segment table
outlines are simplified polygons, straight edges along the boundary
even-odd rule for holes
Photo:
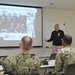
[[[3,69],[2,65],[0,65],[0,71],[4,70]]]
[[[48,65],[42,65],[40,66],[41,70],[42,68],[46,68],[45,69],[44,75],[46,75],[47,69],[50,68],[54,69],[55,67],[55,60],[49,60],[48,63]]]

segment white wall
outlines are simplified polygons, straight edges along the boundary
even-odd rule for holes
[[[48,40],[50,37],[50,32],[51,34],[50,29],[50,25],[47,25],[44,23],[48,22],[48,23],[52,22],[50,23],[54,22],[59,23],[63,23],[64,24],[65,22],[65,30],[66,34],[70,34],[73,38],[73,43],[72,44],[75,48],[75,38],[74,40],[75,36],[75,30],[74,32],[75,28],[75,11],[71,10],[67,10],[55,9],[47,8],[43,8],[43,39],[47,38]],[[43,46],[46,47],[44,46],[49,46],[50,43],[45,43],[47,42],[43,41]]]
[[[68,34],[72,35],[73,39],[73,46],[75,46],[74,43],[75,45],[75,38],[74,40],[75,36],[75,31],[74,33],[75,27],[75,11],[69,10],[61,10],[57,9],[43,8],[43,39],[46,38],[48,39],[50,36],[50,25],[45,25],[46,21],[48,23],[52,22],[50,23],[54,22],[59,23],[65,23],[65,29],[67,30],[65,30],[67,34]],[[32,49],[31,53],[33,53],[37,55],[37,56],[50,55],[52,52],[50,48],[35,48],[33,49]],[[10,49],[12,50],[8,49],[7,50],[5,49],[0,49],[0,56],[4,55],[8,55],[11,56],[16,55],[19,51],[18,47],[17,49]],[[44,47],[48,45],[49,47],[50,43],[45,43],[43,40],[43,45]],[[43,75],[44,71],[41,70],[39,71],[41,71],[40,74],[41,75]]]
[[[52,52],[53,51],[49,48],[33,48],[30,52],[30,54],[34,54],[40,57],[45,56],[50,56],[50,55]],[[7,48],[1,49],[0,47],[0,56],[6,56],[4,55],[12,56],[18,54],[20,52],[19,48],[13,48],[15,49],[9,48],[5,49]]]
[[[50,36],[50,32],[51,34],[50,30],[51,28],[49,27],[53,27],[48,24],[47,26],[46,23],[53,23],[51,22],[55,23],[53,22],[60,23],[65,23],[65,29],[67,30],[65,30],[67,34],[68,34],[72,35],[73,39],[73,46],[75,46],[75,38],[74,40],[75,36],[75,31],[74,33],[75,27],[75,11],[69,10],[63,10],[57,9],[43,8],[43,39],[44,41],[44,38],[47,38],[47,40]],[[50,48],[35,48],[33,49],[32,49],[30,53],[35,54],[38,56],[45,56],[43,55],[47,56],[45,55],[50,55],[52,52]],[[17,48],[13,48],[15,49],[0,49],[0,56],[8,55],[11,56],[16,55],[19,51],[19,49]],[[43,44],[44,47],[47,46],[51,45],[49,44],[51,43],[47,43],[43,41]],[[42,70],[40,70],[40,75],[43,75],[44,71]]]
[[[67,34],[68,34],[72,35],[73,39],[73,44],[72,44],[75,48],[75,38],[74,40],[75,36],[75,31],[74,33],[75,27],[75,11],[69,10],[53,9],[49,8],[43,8],[43,40],[46,38],[48,39],[50,36],[51,31],[50,33],[50,27],[52,26],[44,24],[47,22],[49,23],[52,22],[50,23],[54,22],[61,23],[65,23],[65,29],[67,30],[65,30]],[[49,53],[50,54],[51,53],[51,49],[44,48],[46,49],[43,50],[43,48],[41,49],[38,48],[38,49],[35,50],[35,48],[32,52],[31,50],[31,53],[34,53],[38,55],[47,55]],[[8,50],[3,49],[5,50],[0,49],[0,55],[12,55],[17,54],[18,50],[14,49],[16,50],[10,49],[12,50],[8,49]],[[47,42],[43,41],[43,45],[45,47],[45,46],[49,46],[51,44],[49,43],[45,43]]]

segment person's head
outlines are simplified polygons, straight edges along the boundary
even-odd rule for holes
[[[20,48],[21,52],[29,52],[31,50],[32,46],[32,38],[27,36],[23,36],[25,37],[22,37],[20,45]]]
[[[72,37],[69,35],[65,35],[62,40],[62,44],[64,47],[67,46],[71,45],[72,41]]]
[[[54,31],[59,31],[59,24],[55,24],[54,29],[56,30]]]

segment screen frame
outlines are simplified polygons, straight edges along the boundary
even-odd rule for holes
[[[42,40],[41,41],[42,45],[40,46],[33,46],[33,48],[37,47],[35,48],[39,47],[43,47],[43,7],[31,6],[23,5],[11,4],[0,3],[0,5],[8,6],[12,6],[21,7],[25,7],[36,8],[40,8],[41,10],[41,22],[42,20],[41,25],[41,34]],[[0,46],[0,48],[19,48],[19,46]]]

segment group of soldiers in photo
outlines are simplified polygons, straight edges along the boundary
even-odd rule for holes
[[[3,11],[1,15],[0,16],[0,32],[14,33],[25,33],[26,31],[26,19],[27,19],[26,15],[19,14],[13,13],[14,14],[8,13],[6,15],[6,11]]]

